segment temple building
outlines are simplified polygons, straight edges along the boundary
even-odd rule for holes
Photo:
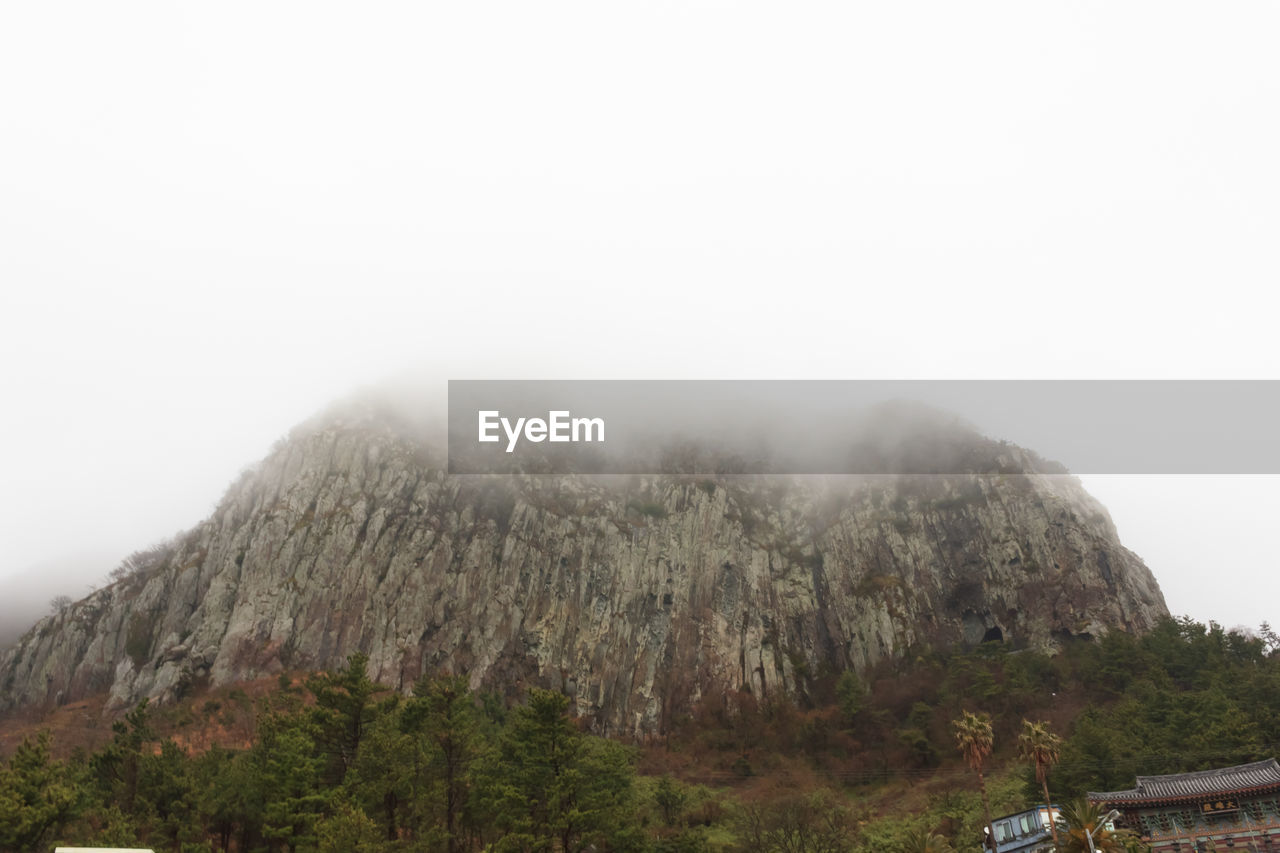
[[[1213,770],[1157,776],[1138,776],[1135,789],[1121,791],[1088,793],[1089,801],[1106,809],[1117,809],[1123,816],[1115,822],[1117,827],[1133,830],[1157,853],[1224,853],[1229,849],[1249,853],[1280,853],[1280,765],[1273,759]]]

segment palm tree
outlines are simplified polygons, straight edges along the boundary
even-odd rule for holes
[[[983,772],[986,759],[990,756],[993,746],[993,736],[990,718],[986,713],[976,714],[964,710],[961,718],[954,720],[953,724],[957,745],[969,767],[976,771],[986,822],[989,846],[994,852],[996,842],[990,807]]]
[[[1064,805],[1063,812],[1067,825],[1067,839],[1063,848],[1064,853],[1090,853],[1090,848],[1086,833],[1092,833],[1093,847],[1100,853],[1122,853],[1127,850],[1126,837],[1132,835],[1123,831],[1099,828],[1105,813],[1100,805],[1096,805],[1084,799],[1080,799]]]
[[[955,853],[954,848],[941,834],[925,829],[915,829],[907,833],[903,838],[901,849],[901,853]]]
[[[1047,783],[1049,769],[1058,762],[1062,739],[1050,731],[1046,721],[1034,722],[1024,719],[1022,732],[1019,736],[1019,748],[1022,758],[1034,764],[1037,780],[1041,783],[1046,807],[1049,817],[1049,824],[1055,848],[1060,845],[1053,815]]]

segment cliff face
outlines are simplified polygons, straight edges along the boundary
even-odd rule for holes
[[[535,684],[566,690],[599,732],[653,732],[709,691],[747,686],[758,696],[780,691],[803,697],[818,674],[865,666],[921,643],[980,642],[985,638],[1046,647],[1067,636],[1147,628],[1167,612],[1159,589],[1144,563],[1120,545],[1107,513],[1070,477],[1035,473],[1044,467],[1020,449],[1002,445],[985,475],[891,479],[449,477],[422,445],[387,427],[333,423],[300,431],[230,489],[212,516],[128,577],[45,619],[0,657],[0,706],[65,702],[108,689],[116,709],[146,696],[167,700],[201,683],[224,684],[289,669],[333,668],[358,649],[368,653],[373,676],[405,689],[421,674],[443,669],[470,674],[473,686]]]

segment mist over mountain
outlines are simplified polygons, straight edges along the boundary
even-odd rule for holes
[[[48,613],[60,597],[69,603],[104,585],[108,574],[106,568],[116,564],[118,555],[102,550],[71,554],[28,567],[19,574],[0,578],[0,648],[6,647],[14,642],[39,619]]]
[[[570,694],[577,710],[599,732],[658,733],[679,713],[724,691],[781,692],[803,701],[841,672],[922,647],[991,641],[1039,647],[1114,630],[1143,631],[1167,612],[1160,590],[1144,563],[1120,544],[1107,512],[1060,468],[1023,449],[983,437],[962,423],[898,407],[876,413],[870,430],[840,432],[805,446],[805,453],[870,453],[885,475],[815,477],[737,476],[731,462],[746,446],[671,444],[663,452],[686,454],[688,467],[666,475],[449,476],[431,416],[368,398],[338,406],[302,425],[231,485],[211,516],[160,548],[143,552],[117,581],[41,620],[0,657],[2,706],[55,705],[108,690],[113,711],[147,697],[168,701],[204,685],[222,685],[284,671],[338,666],[354,651],[366,652],[376,678],[403,690],[425,672],[466,673],[473,686],[510,691],[541,685]],[[941,476],[888,476],[942,461],[966,473]]]

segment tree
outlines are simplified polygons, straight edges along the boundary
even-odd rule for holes
[[[502,739],[499,753],[485,769],[485,788],[494,823],[504,834],[495,847],[501,851],[534,851],[551,850],[562,831],[572,838],[575,827],[571,816],[565,814],[578,776],[576,769],[581,751],[581,740],[567,716],[567,698],[555,692],[531,689],[527,704],[514,712]]]
[[[913,727],[898,729],[896,733],[899,741],[908,751],[917,766],[922,767],[931,767],[937,762],[937,752],[924,729]]]
[[[1271,654],[1280,648],[1280,636],[1275,632],[1267,621],[1263,621],[1259,627],[1258,632],[1259,637],[1263,643],[1266,653]]]
[[[955,853],[954,848],[942,835],[927,829],[919,828],[907,832],[903,839],[901,847],[901,853]]]
[[[842,713],[848,721],[852,721],[865,706],[865,692],[856,671],[849,669],[842,673],[836,685],[836,693],[837,703]]]
[[[784,794],[748,804],[743,810],[739,829],[743,843],[742,850],[754,853],[844,853],[850,849],[854,823],[847,809],[827,790],[807,794],[797,793]]]
[[[175,537],[158,541],[147,547],[134,552],[127,556],[115,570],[111,571],[110,578],[113,582],[135,574],[145,574],[158,567],[177,551],[179,537]]]
[[[143,753],[139,766],[134,814],[147,818],[153,832],[162,835],[173,849],[177,849],[185,842],[199,842],[205,839],[202,822],[198,818],[198,797],[193,763],[185,751],[172,740],[166,739],[161,744],[159,754],[149,750]]]
[[[344,803],[337,807],[334,814],[318,822],[316,832],[318,841],[317,846],[318,853],[373,853],[382,848],[378,825],[358,809]]]
[[[1046,808],[1050,817],[1049,824],[1055,848],[1059,847],[1059,841],[1047,784],[1049,769],[1059,761],[1062,739],[1050,731],[1046,721],[1033,722],[1023,719],[1023,730],[1019,736],[1019,748],[1022,758],[1034,765],[1037,779],[1042,786]]]
[[[24,738],[5,767],[0,767],[0,850],[31,850],[42,849],[43,840],[71,817],[79,801],[79,795],[63,764],[52,760],[50,754],[50,734],[42,730],[34,742]]]
[[[299,847],[313,847],[316,842],[316,825],[327,807],[327,798],[321,790],[323,759],[316,756],[316,744],[295,718],[268,717],[261,725],[259,741],[251,749],[251,767],[262,805],[263,834],[276,848],[276,844],[292,852]]]
[[[362,813],[379,821],[382,839],[390,841],[410,835],[420,828],[419,814],[428,799],[424,793],[430,782],[423,746],[417,734],[404,731],[401,713],[388,713],[380,717],[366,730],[353,766],[347,775],[343,786],[349,798],[362,809]]]
[[[428,742],[430,760],[441,781],[440,803],[443,811],[448,853],[458,853],[459,821],[465,807],[470,783],[471,766],[478,752],[478,739],[473,698],[465,676],[442,676],[432,679],[421,679],[414,687],[414,696],[405,712],[406,726],[422,731]]]
[[[194,760],[193,776],[197,793],[197,807],[205,825],[218,842],[217,850],[228,851],[232,837],[238,834],[238,849],[249,849],[260,832],[262,821],[262,797],[254,759],[258,757],[251,753],[234,753],[215,745]]]
[[[658,781],[655,792],[655,800],[662,814],[664,823],[668,826],[673,826],[683,813],[687,800],[687,796],[676,782],[668,775],[664,775]]]
[[[491,756],[480,774],[484,798],[494,827],[504,833],[492,849],[499,851],[558,851],[577,853],[595,842],[616,850],[630,842],[634,821],[629,805],[634,774],[630,750],[614,742],[586,737],[576,730],[567,714],[568,698],[552,691],[532,689],[527,704],[515,710],[501,740],[498,754]]]
[[[1092,833],[1093,848],[1102,853],[1119,853],[1126,850],[1133,834],[1100,826],[1104,813],[1101,806],[1084,799],[1078,799],[1062,806],[1067,825],[1067,839],[1062,849],[1066,853],[1090,853],[1090,848],[1086,833]]]
[[[986,844],[995,850],[995,834],[983,770],[986,760],[991,754],[993,747],[993,736],[990,718],[986,713],[979,714],[964,711],[959,719],[952,721],[957,745],[969,767],[977,773],[979,789],[983,805],[988,835]]]
[[[125,815],[133,813],[145,747],[155,739],[150,723],[150,713],[147,699],[143,699],[135,708],[126,714],[124,720],[113,723],[113,740],[91,758],[90,765],[104,799],[108,804],[115,803]]]
[[[316,743],[326,759],[324,778],[330,786],[340,785],[353,764],[364,732],[376,715],[375,694],[386,691],[386,687],[372,681],[367,674],[368,655],[358,652],[349,657],[345,668],[335,672],[327,672],[306,678],[306,688],[315,696],[316,706],[311,713],[316,726]]]

